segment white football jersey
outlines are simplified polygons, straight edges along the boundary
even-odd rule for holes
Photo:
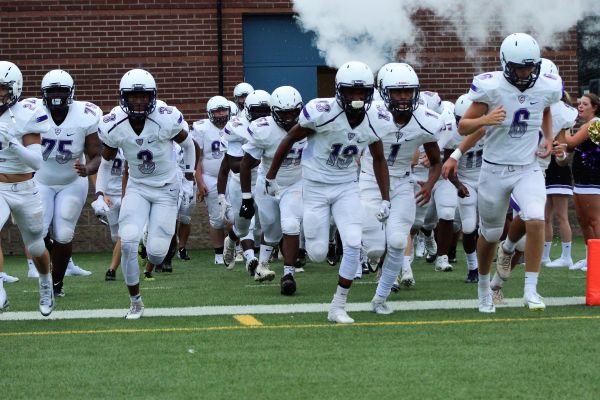
[[[218,128],[208,119],[204,119],[194,122],[192,125],[190,133],[198,145],[203,151],[202,166],[203,175],[204,174],[217,177],[223,157],[224,151],[224,144],[222,143],[223,131]]]
[[[522,92],[506,80],[501,71],[480,74],[474,78],[468,96],[473,101],[487,104],[490,112],[498,106],[503,106],[507,116],[501,125],[487,127],[484,148],[485,155],[484,159],[492,163],[506,165],[525,165],[533,163],[536,159],[536,152],[538,148],[539,133],[542,123],[544,109],[559,101],[562,95],[562,82],[559,76],[546,73],[539,76],[534,86]]]
[[[33,99],[40,107],[44,107],[49,119],[50,128],[47,133],[43,133],[41,142],[44,162],[35,175],[36,181],[48,186],[53,185],[67,185],[80,177],[74,168],[74,163],[78,158],[81,164],[85,164],[84,153],[86,136],[97,132],[98,124],[103,113],[95,104],[79,101],[75,101],[71,104],[66,118],[58,127],[52,117],[50,112],[43,104],[42,100]]]
[[[243,145],[243,150],[254,158],[261,161],[258,168],[258,174],[264,177],[271,166],[274,155],[281,141],[288,133],[278,125],[271,116],[254,120],[248,129],[250,136],[248,143]],[[302,171],[301,162],[303,151],[308,140],[304,139],[294,143],[291,149],[281,165],[276,178],[278,185],[283,187],[292,185],[302,179]]]
[[[443,123],[438,115],[421,104],[417,107],[408,123],[402,127],[395,123],[392,116],[383,103],[373,103],[371,108],[376,110],[378,114],[377,123],[373,124],[377,133],[382,139],[390,176],[402,178],[411,172],[411,162],[416,149],[424,143],[436,142],[444,130]],[[361,159],[361,171],[374,176],[372,155],[367,147]]]
[[[458,163],[458,177],[461,182],[465,182],[476,185],[478,181],[483,159],[483,153],[485,137],[482,137],[473,147],[463,154]],[[447,149],[453,150],[457,148],[465,137],[460,135],[456,130],[446,145]]]
[[[22,137],[27,134],[45,134],[49,128],[49,118],[44,109],[36,104],[36,102],[28,99],[19,102],[5,111],[0,116],[0,123],[4,123],[8,125],[10,134],[18,140],[22,142]],[[18,174],[34,172],[32,168],[23,163],[19,157],[12,151],[8,149],[8,143],[0,138],[0,173],[5,174]],[[14,123],[11,117],[11,111],[14,116]]]
[[[167,184],[177,182],[177,173],[179,169],[173,156],[172,138],[183,130],[187,130],[187,125],[181,113],[176,107],[168,106],[158,99],[155,110],[146,119],[143,131],[138,136],[133,130],[128,120],[128,116],[118,105],[111,112],[103,117],[99,125],[98,131],[101,141],[111,148],[122,148],[124,157],[128,163],[129,180],[154,187],[161,187]]]
[[[437,92],[429,91],[421,91],[419,98],[419,103],[426,106],[429,109],[437,113],[441,113],[443,109],[442,102],[441,98]]]
[[[380,140],[373,126],[378,117],[378,112],[375,107],[371,107],[367,112],[362,122],[356,128],[351,128],[343,110],[338,104],[335,98],[321,98],[312,100],[305,105],[300,115],[299,126],[313,130],[315,133],[308,136],[307,144],[302,155],[303,178],[315,182],[336,184],[356,181],[358,172],[357,161],[364,149],[369,145]]]
[[[105,163],[108,162],[111,166],[110,175],[108,181],[107,180],[106,194],[113,197],[120,197],[122,194],[122,178],[124,170],[125,162],[122,151],[123,150],[119,149],[116,156],[113,160],[107,161],[101,158],[101,163]]]
[[[235,116],[228,121],[224,129],[224,133],[223,137],[227,147],[226,153],[233,157],[243,157],[242,145],[246,143],[249,138],[249,134],[247,130],[250,124],[247,118],[243,117]]]

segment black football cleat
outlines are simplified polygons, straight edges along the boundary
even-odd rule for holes
[[[296,291],[296,283],[292,274],[285,274],[281,279],[280,284],[281,294],[284,295],[289,296],[293,295]]]
[[[468,274],[465,280],[465,283],[478,283],[478,270],[476,269],[474,270],[470,270],[469,269]]]
[[[108,269],[105,275],[105,280],[108,281],[115,281],[116,279],[116,271],[114,270]]]
[[[189,256],[185,247],[181,247],[183,248],[179,248],[178,252],[178,256],[181,260],[188,261],[192,259]]]

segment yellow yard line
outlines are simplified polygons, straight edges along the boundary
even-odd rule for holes
[[[373,327],[392,327],[396,326],[401,327],[409,326],[467,324],[478,324],[501,323],[512,322],[516,323],[523,322],[538,322],[584,320],[596,320],[600,319],[600,315],[596,316],[574,316],[552,317],[518,318],[502,318],[454,320],[399,321],[365,322],[345,325],[327,323],[319,324],[305,324],[263,325],[258,321],[259,325],[196,327],[148,328],[101,329],[97,330],[80,330],[46,331],[12,332],[0,333],[0,337],[40,336],[57,335],[86,335],[109,334],[152,333],[178,333],[201,332],[224,331],[259,329],[311,329],[334,328]]]

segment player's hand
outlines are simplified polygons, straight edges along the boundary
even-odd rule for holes
[[[546,142],[541,145],[540,145],[538,149],[537,156],[541,158],[546,158],[552,154],[553,146],[554,145],[550,142]]]
[[[382,223],[384,222],[389,218],[390,212],[390,208],[391,206],[389,201],[387,200],[382,200],[378,213],[376,215],[377,220]]]
[[[457,175],[458,167],[458,163],[455,159],[450,157],[444,163],[442,167],[442,176],[444,179],[448,179],[451,177],[456,177]]]
[[[203,202],[204,198],[207,196],[208,192],[208,188],[206,184],[205,184],[203,180],[197,182],[198,191],[197,192],[197,199],[201,202]]]
[[[568,154],[567,153],[567,144],[565,143],[560,143],[556,141],[553,144],[552,154],[557,158],[557,160],[561,161],[565,160]]]
[[[104,216],[110,211],[110,206],[106,203],[103,195],[99,195],[97,199],[93,202],[92,201],[91,205],[94,210],[95,215],[99,217]]]
[[[250,220],[255,214],[254,199],[250,198],[246,199],[242,199],[242,203],[240,208],[239,215],[241,217]]]
[[[465,186],[461,183],[459,183],[457,190],[457,194],[459,198],[463,198],[471,196],[470,195],[470,194],[466,186]]]
[[[184,178],[181,185],[182,205],[185,209],[186,208],[190,206],[195,196],[194,190],[194,186],[193,181],[188,180]]]
[[[430,166],[430,162],[426,154],[427,153],[421,153],[419,156],[419,164],[426,168],[429,168]]]
[[[432,188],[430,184],[429,186],[426,182],[418,181],[417,183],[421,186],[421,190],[417,193],[415,194],[416,204],[421,207],[428,203],[430,201],[432,193]]]
[[[219,216],[221,220],[226,221],[227,221],[227,217],[226,219],[228,209],[232,206],[227,202],[227,200],[224,194],[219,194],[218,197],[218,203],[220,211],[220,215]]]
[[[104,201],[110,208],[111,206],[112,208],[113,204],[111,197],[107,195],[103,195]]]
[[[267,179],[269,178],[265,179],[265,193],[273,197],[278,198],[279,196],[279,187],[276,181],[276,179]]]
[[[79,159],[76,159],[74,165],[74,167],[78,175],[82,177],[87,177],[88,175],[86,167],[84,164],[81,164]]]
[[[500,105],[490,112],[485,116],[485,125],[489,126],[498,125],[502,123],[506,118],[506,112],[502,105]]]

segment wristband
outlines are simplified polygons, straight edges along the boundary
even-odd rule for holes
[[[457,161],[459,161],[463,154],[461,150],[458,148],[453,151],[453,152],[450,156],[450,158],[452,158]]]
[[[252,193],[242,193],[242,199],[252,199]]]

